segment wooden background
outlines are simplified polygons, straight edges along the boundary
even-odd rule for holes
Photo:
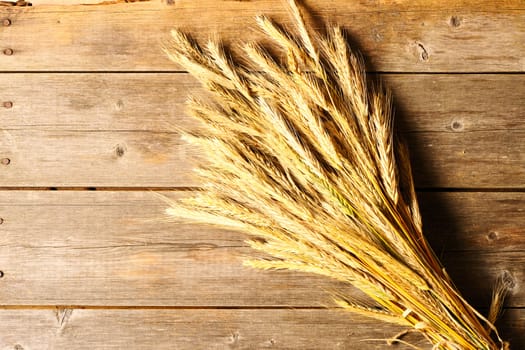
[[[178,0],[86,6],[62,6],[51,0],[53,6],[35,0],[32,7],[0,6],[0,328],[0,349],[389,349],[384,340],[399,332],[399,328],[348,314],[333,307],[325,291],[345,287],[318,277],[296,273],[254,271],[240,264],[249,252],[242,234],[195,225],[169,223],[162,219],[164,206],[150,189],[175,197],[183,196],[200,185],[190,174],[197,153],[179,140],[174,127],[193,123],[183,114],[186,95],[200,91],[194,80],[167,59],[159,49],[172,27],[181,27],[202,40],[215,35],[229,42],[261,39],[254,27],[253,15],[263,13],[288,24],[291,20],[282,0]],[[498,328],[515,350],[525,348],[525,78],[525,3],[521,0],[472,1],[378,0],[303,1],[312,15],[310,20],[319,28],[325,20],[346,26],[356,48],[363,51],[371,71],[380,76],[394,92],[399,128],[409,138],[427,236],[465,297],[483,312],[488,305],[493,281],[506,271],[515,281]],[[417,337],[407,338],[426,350],[431,347]]]

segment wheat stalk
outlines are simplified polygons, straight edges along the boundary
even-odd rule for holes
[[[341,28],[333,27],[323,36],[308,29],[295,1],[289,3],[298,31],[297,38],[262,15],[256,19],[259,26],[286,54],[285,62],[279,63],[257,43],[244,44],[245,65],[233,61],[216,42],[211,41],[203,48],[177,29],[172,32],[172,39],[165,49],[166,54],[197,78],[211,94],[213,102],[190,99],[190,114],[202,122],[200,130],[183,132],[183,139],[202,150],[208,160],[197,171],[205,186],[191,198],[170,203],[169,216],[231,227],[257,237],[249,242],[251,247],[268,254],[271,258],[246,261],[247,265],[264,269],[286,269],[316,273],[354,285],[371,297],[367,304],[339,295],[336,300],[339,306],[359,314],[398,324],[422,333],[436,349],[507,349],[509,345],[500,339],[493,324],[505,292],[500,283],[495,295],[489,321],[472,308],[460,295],[424,238],[411,172],[407,148],[394,134],[391,96],[382,87],[368,83],[361,57],[350,49]]]

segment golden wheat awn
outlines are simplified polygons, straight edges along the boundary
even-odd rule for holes
[[[284,62],[277,61],[255,42],[243,45],[245,56],[243,62],[234,62],[214,40],[202,47],[178,30],[172,31],[172,39],[165,49],[170,58],[181,65],[200,81],[211,94],[213,102],[190,99],[190,113],[202,122],[199,129],[182,133],[185,140],[205,152],[207,160],[197,171],[204,184],[203,190],[184,200],[170,203],[169,214],[174,217],[235,228],[255,236],[249,243],[253,248],[268,254],[271,258],[246,261],[247,265],[264,269],[286,269],[316,273],[354,285],[370,297],[370,302],[364,303],[342,296],[337,297],[337,305],[356,313],[403,326],[422,333],[436,349],[458,350],[507,349],[509,345],[501,340],[493,324],[500,308],[505,290],[504,284],[497,284],[489,317],[485,319],[463,299],[424,238],[406,145],[394,134],[391,96],[381,86],[367,82],[362,59],[349,48],[341,27],[329,28],[324,36],[307,28],[295,1],[289,0],[298,33],[297,38],[264,16],[256,17],[258,25],[286,54]]]

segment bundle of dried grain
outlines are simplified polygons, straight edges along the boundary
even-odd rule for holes
[[[391,97],[382,87],[367,82],[362,61],[349,47],[341,28],[333,27],[323,36],[308,29],[294,1],[289,2],[299,30],[297,38],[262,15],[256,20],[267,35],[287,53],[286,63],[279,63],[259,45],[252,43],[243,46],[248,61],[234,63],[213,40],[202,48],[178,30],[172,31],[172,40],[166,49],[168,55],[202,82],[215,100],[212,104],[193,99],[190,103],[191,114],[202,122],[202,129],[184,132],[184,138],[207,154],[207,163],[197,170],[205,185],[194,197],[173,203],[168,211],[171,216],[240,229],[257,238],[248,242],[253,248],[269,254],[272,258],[247,261],[249,266],[266,269],[288,269],[315,273],[353,284],[371,298],[366,304],[340,295],[336,302],[348,310],[384,321],[395,323],[420,332],[438,349],[503,349],[509,347],[499,337],[493,323],[505,289],[498,289],[489,319],[484,318],[463,299],[430,248],[424,236],[406,146],[394,135]]]

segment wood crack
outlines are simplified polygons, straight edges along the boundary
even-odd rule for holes
[[[66,326],[73,312],[73,308],[63,308],[57,307],[55,311],[55,315],[58,325],[57,333],[62,333]]]

